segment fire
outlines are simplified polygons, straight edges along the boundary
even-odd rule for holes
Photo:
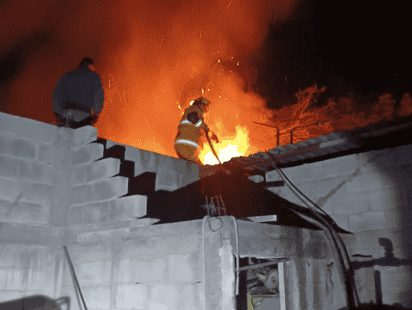
[[[215,150],[221,162],[226,162],[235,157],[243,156],[247,156],[247,152],[250,148],[249,142],[248,129],[242,126],[236,126],[236,135],[231,137],[224,137],[226,138],[219,137],[219,143],[215,143],[212,141]],[[215,165],[219,163],[210,148],[207,142],[199,156],[200,160],[206,165]]]

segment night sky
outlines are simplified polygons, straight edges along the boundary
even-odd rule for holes
[[[320,86],[326,86],[327,90],[320,98],[347,96],[355,95],[362,99],[372,101],[377,100],[378,96],[386,92],[392,93],[395,99],[400,100],[403,94],[412,91],[411,78],[410,40],[408,34],[411,28],[406,8],[385,2],[375,2],[370,6],[362,5],[354,1],[303,1],[296,8],[289,21],[277,28],[273,25],[262,49],[263,59],[260,63],[261,74],[258,81],[262,94],[267,98],[269,107],[277,107],[277,101],[290,102],[294,100],[293,94],[300,88],[304,88],[316,83]]]
[[[38,2],[16,1],[9,0],[0,2],[0,111],[51,123],[55,120],[51,105],[52,92],[59,78],[65,73],[76,68],[80,60],[86,56],[95,60],[97,71],[106,87],[110,78],[112,87],[116,92],[112,105],[106,103],[97,125],[100,135],[120,142],[169,155],[174,155],[172,142],[176,133],[176,124],[182,115],[176,103],[182,100],[186,85],[209,75],[218,57],[234,56],[243,66],[242,77],[253,82],[250,89],[262,97],[245,94],[235,84],[222,85],[231,103],[220,102],[215,95],[214,113],[227,123],[229,114],[235,118],[227,131],[234,130],[234,121],[252,129],[252,121],[264,122],[271,111],[255,115],[257,110],[276,109],[296,103],[295,93],[317,83],[319,87],[327,86],[326,92],[319,97],[319,106],[331,98],[354,96],[357,102],[376,102],[379,96],[389,92],[399,101],[404,93],[411,92],[411,63],[409,53],[409,20],[406,7],[375,3],[371,7],[360,6],[355,2],[281,0],[277,1],[259,0],[158,1],[154,2],[118,1],[50,0]]]

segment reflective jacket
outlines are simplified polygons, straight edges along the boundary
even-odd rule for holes
[[[203,147],[203,132],[208,128],[204,122],[203,118],[204,114],[203,109],[196,105],[192,105],[186,109],[180,123],[178,127],[178,133],[176,137],[175,144],[185,144],[193,146],[197,148],[199,147]]]
[[[61,114],[63,109],[69,107],[79,107],[79,109],[84,109],[90,111],[92,107],[96,115],[99,114],[103,107],[104,97],[104,93],[101,80],[98,74],[92,71],[86,66],[80,66],[78,69],[68,72],[59,79],[55,87],[53,94],[53,109],[54,113]]]

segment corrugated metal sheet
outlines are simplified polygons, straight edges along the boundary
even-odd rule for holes
[[[387,121],[383,121],[365,126],[339,132],[333,132],[327,135],[321,135],[316,138],[311,138],[305,141],[292,144],[282,145],[267,151],[275,157],[278,163],[285,164],[303,160],[332,154],[361,147],[355,140],[360,139],[364,140],[369,138],[382,136],[389,133],[393,133],[405,129],[412,128],[412,115],[394,120]],[[226,169],[241,168],[247,171],[259,170],[266,172],[273,165],[271,157],[265,153],[259,152],[245,157],[237,157],[224,164]],[[200,168],[200,177],[212,175],[222,170],[222,165],[211,166],[207,165]],[[399,139],[399,144],[402,144],[402,139]]]

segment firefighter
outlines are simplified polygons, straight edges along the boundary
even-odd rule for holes
[[[103,108],[104,97],[104,93],[101,80],[94,66],[94,62],[89,58],[85,56],[80,63],[78,69],[68,72],[59,79],[55,87],[53,94],[53,110],[57,117],[59,126],[65,126],[73,128],[77,128],[88,125],[92,125],[92,123]]]
[[[208,128],[203,119],[204,115],[209,111],[210,101],[204,97],[200,97],[195,100],[191,106],[186,109],[178,127],[178,133],[175,140],[175,149],[179,157],[179,158],[194,162],[202,165],[202,163],[199,159],[199,154],[203,146],[203,132],[213,140],[217,143],[219,142],[218,137],[212,132]]]

